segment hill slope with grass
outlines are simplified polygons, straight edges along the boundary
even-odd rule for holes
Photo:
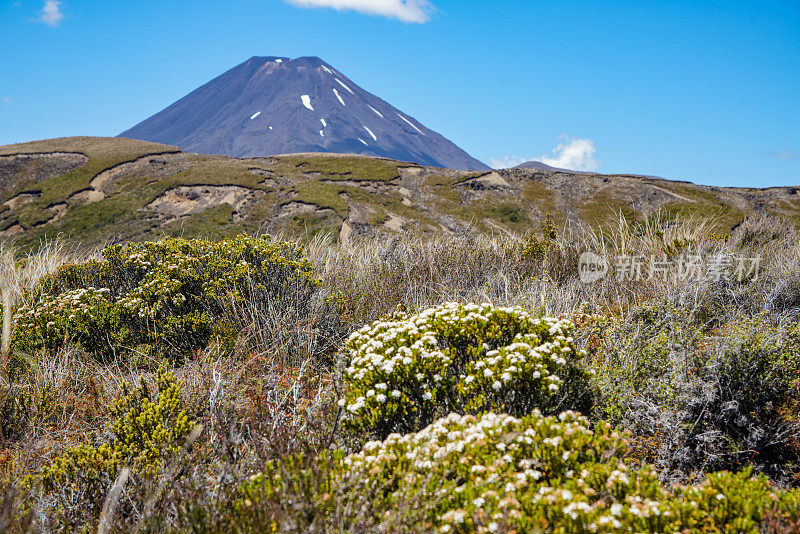
[[[366,156],[310,153],[247,159],[186,153],[172,146],[118,138],[73,137],[32,142],[0,147],[0,238],[13,238],[22,246],[59,236],[79,240],[84,244],[151,239],[166,235],[201,236],[217,239],[242,233],[283,232],[294,236],[327,233],[344,242],[370,235],[411,230],[427,233],[527,232],[538,228],[549,215],[556,225],[581,222],[593,227],[618,219],[620,213],[630,221],[681,215],[713,217],[720,232],[732,229],[749,215],[762,212],[800,222],[800,188],[789,187],[761,189],[712,187],[632,175],[606,175],[517,168],[483,172],[455,171]]]

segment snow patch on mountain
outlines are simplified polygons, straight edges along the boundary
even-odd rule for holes
[[[349,92],[354,95],[356,94],[346,85],[337,78],[334,78],[336,82]]]
[[[339,93],[336,88],[333,88],[333,92],[336,97],[343,106],[347,106],[346,105],[344,101]]]
[[[407,119],[398,113],[397,115],[404,121],[407,123],[420,133],[424,135],[424,133],[416,126]]]
[[[313,111],[315,110],[311,104],[310,96],[308,95],[301,95],[301,100],[304,106],[310,110]]]

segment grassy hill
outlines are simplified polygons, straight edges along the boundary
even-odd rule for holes
[[[548,215],[558,224],[581,222],[595,227],[622,214],[631,221],[641,221],[654,216],[671,217],[681,214],[715,217],[720,231],[730,230],[755,211],[782,216],[800,224],[800,191],[790,187],[764,189],[711,187],[640,176],[575,173],[529,169],[513,169],[481,173],[445,170],[385,159],[324,154],[303,154],[247,159],[184,153],[173,146],[116,138],[73,137],[0,146],[0,237],[12,237],[22,246],[57,237],[79,239],[83,244],[150,239],[165,235],[202,236],[222,239],[238,233],[266,231],[308,235],[327,232],[344,241],[367,235],[411,229],[425,233],[525,232],[538,227]]]

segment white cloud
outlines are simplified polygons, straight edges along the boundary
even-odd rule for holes
[[[537,160],[543,163],[555,167],[581,171],[596,171],[600,164],[594,157],[596,149],[593,141],[589,139],[573,138],[562,134],[560,143],[552,150],[550,154],[541,155]]]
[[[489,160],[492,167],[496,169],[509,168],[531,161],[537,161],[553,167],[582,171],[595,171],[601,163],[594,158],[596,149],[592,140],[588,139],[572,138],[566,135],[561,135],[559,143],[550,153],[538,156],[522,157],[515,155],[505,155],[500,158]]]
[[[505,155],[498,159],[493,158],[489,160],[490,166],[496,169],[502,169],[511,168],[531,160],[533,158],[527,158],[521,157],[514,155]]]
[[[63,18],[63,14],[61,11],[61,2],[58,0],[45,0],[39,19],[40,22],[52,27],[58,26]]]
[[[295,6],[307,8],[331,8],[339,10],[353,10],[364,13],[398,19],[405,22],[420,23],[427,22],[434,7],[428,0],[285,0]]]

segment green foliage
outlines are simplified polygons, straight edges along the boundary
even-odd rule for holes
[[[320,530],[334,524],[348,531],[356,526],[391,531],[401,530],[411,515],[418,522],[407,531],[470,532],[551,532],[568,533],[599,532],[756,532],[768,516],[787,521],[797,520],[799,493],[775,490],[764,477],[752,478],[750,472],[712,474],[704,484],[666,490],[649,468],[633,469],[624,460],[629,445],[627,437],[601,421],[593,429],[587,419],[572,412],[546,417],[537,412],[519,419],[508,415],[488,413],[480,417],[451,414],[419,432],[406,435],[392,434],[386,440],[367,443],[361,452],[348,456],[326,454],[311,465],[300,456],[266,464],[266,469],[241,486],[237,509],[250,519],[258,516],[264,525],[290,525],[297,531]]]
[[[487,209],[487,212],[501,221],[505,223],[524,223],[529,221],[527,216],[521,207],[510,203],[500,203]]]
[[[693,531],[712,532],[763,532],[763,522],[771,516],[787,521],[796,521],[800,516],[799,503],[800,491],[778,491],[764,476],[752,477],[750,469],[736,473],[726,471],[710,474],[702,484],[680,488],[676,490],[670,506],[674,525],[680,525]]]
[[[82,506],[98,510],[110,484],[122,467],[128,467],[136,474],[156,474],[162,469],[164,462],[173,457],[183,445],[193,425],[185,411],[180,409],[179,383],[172,372],[168,372],[162,367],[157,370],[155,391],[151,391],[143,378],[137,387],[132,390],[126,384],[123,396],[115,402],[110,411],[115,420],[110,429],[113,438],[109,442],[98,445],[81,444],[69,449],[46,466],[28,483],[41,485],[42,491],[63,499],[65,504],[79,495]]]
[[[382,159],[357,156],[317,155],[312,157],[301,155],[281,156],[275,168],[276,172],[289,175],[306,173],[311,174],[317,174],[324,180],[346,180],[387,182],[399,177],[398,167],[396,163]]]
[[[551,217],[547,215],[542,224],[541,235],[537,235],[533,233],[528,233],[523,241],[519,243],[512,249],[514,253],[524,260],[531,261],[537,264],[543,262],[547,254],[554,251],[554,243],[558,236],[556,227]]]
[[[131,391],[126,381],[123,387],[123,396],[111,407],[111,415],[116,418],[110,430],[114,436],[113,449],[116,455],[124,460],[124,465],[132,467],[136,472],[154,472],[160,469],[164,459],[176,455],[193,426],[185,411],[180,410],[180,386],[172,372],[167,373],[163,367],[157,371],[156,380],[157,393],[150,391],[145,380],[141,379],[138,387]]]
[[[341,481],[343,453],[339,451],[324,451],[316,457],[300,454],[288,455],[280,460],[267,462],[263,470],[250,476],[247,481],[239,485],[236,499],[232,506],[234,513],[229,519],[232,524],[222,530],[239,529],[243,532],[274,532],[292,530],[299,532],[325,531],[324,528],[312,529],[328,523],[334,523],[342,510],[336,510],[340,505],[355,504],[359,502],[369,502],[372,493],[361,483],[358,488],[349,488]]]
[[[102,357],[109,357],[121,350],[179,355],[203,348],[213,339],[230,335],[232,325],[225,311],[244,302],[257,301],[276,308],[307,302],[318,282],[311,278],[311,262],[303,254],[301,247],[292,243],[242,235],[231,240],[214,243],[209,241],[168,238],[161,241],[108,246],[103,252],[103,261],[64,266],[56,273],[43,279],[33,291],[31,307],[23,306],[17,311],[14,347],[32,354],[42,350],[55,351],[68,342],[78,342],[88,351]]]
[[[339,403],[346,408],[349,415],[345,423],[350,430],[383,437],[393,432],[409,432],[425,427],[437,418],[452,411],[475,413],[499,411],[522,416],[537,408],[548,413],[556,413],[566,408],[589,409],[592,403],[588,375],[582,366],[582,355],[573,345],[571,322],[548,318],[536,319],[520,308],[500,308],[485,304],[481,305],[449,303],[412,316],[400,312],[387,321],[378,321],[354,333],[345,344],[352,358],[345,374],[345,398]]]
[[[596,379],[601,391],[600,411],[608,418],[634,431],[640,438],[641,456],[661,469],[686,480],[717,469],[738,470],[749,466],[777,481],[790,482],[797,474],[800,428],[797,412],[800,401],[797,378],[800,371],[800,338],[797,328],[775,327],[762,314],[716,326],[725,311],[701,304],[691,308],[677,308],[668,304],[641,307],[630,314],[628,321],[610,320],[602,335],[607,340],[593,354]]]

